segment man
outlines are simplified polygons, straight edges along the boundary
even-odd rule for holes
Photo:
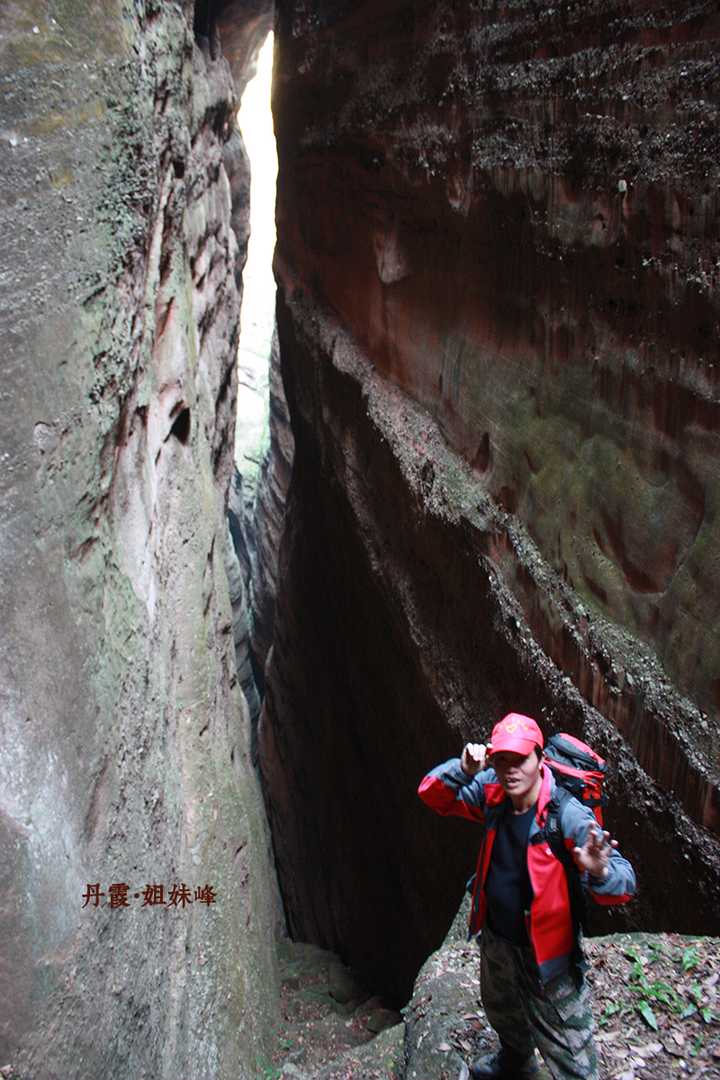
[[[495,725],[489,745],[467,743],[460,757],[434,768],[421,782],[418,795],[437,813],[458,815],[485,825],[485,835],[479,855],[471,906],[470,936],[481,930],[481,996],[487,1018],[500,1037],[500,1051],[475,1063],[470,1069],[473,1078],[530,1078],[538,1073],[533,1049],[537,1046],[555,1080],[598,1080],[597,1058],[593,1041],[593,1024],[579,932],[571,901],[572,888],[565,867],[552,852],[544,831],[550,802],[556,790],[552,770],[543,764],[544,737],[535,719],[512,712]],[[599,828],[591,811],[569,795],[559,802],[559,826],[567,849],[572,852],[583,889],[599,904],[621,904],[630,899],[636,889],[633,869],[617,850],[617,843]]]

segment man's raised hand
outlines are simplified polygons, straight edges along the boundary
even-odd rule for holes
[[[608,865],[612,849],[618,846],[617,841],[610,839],[610,834],[594,826],[590,826],[585,843],[582,847],[575,847],[573,851],[576,863],[580,870],[587,870],[592,877],[603,880],[607,878],[609,872]]]
[[[485,768],[486,753],[490,747],[483,744],[479,744],[467,743],[464,748],[461,757],[461,766],[464,772],[472,777]]]

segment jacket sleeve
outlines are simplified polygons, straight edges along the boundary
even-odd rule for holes
[[[636,877],[632,866],[617,849],[612,848],[608,867],[608,876],[605,880],[594,878],[585,872],[581,874],[584,887],[593,901],[601,905],[620,905],[632,899],[636,893]],[[572,852],[575,846],[582,847],[586,841],[589,828],[593,826],[597,827],[597,821],[591,810],[581,804],[578,800],[572,798],[567,800],[562,816],[561,825],[566,847]]]
[[[454,758],[436,767],[423,778],[418,789],[418,795],[431,809],[442,815],[456,815],[475,822],[483,822],[485,805],[484,784],[493,773],[490,769],[470,777],[462,769],[459,758]]]

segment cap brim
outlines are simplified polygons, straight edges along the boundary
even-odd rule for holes
[[[492,745],[492,749],[488,751],[491,756],[498,752],[502,752],[506,751],[522,755],[525,757],[531,753],[539,744],[534,741],[517,738],[503,738],[501,735],[497,740],[493,740]]]

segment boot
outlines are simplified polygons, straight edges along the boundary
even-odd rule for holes
[[[534,1055],[522,1056],[504,1046],[494,1054],[484,1056],[470,1066],[470,1076],[475,1080],[529,1080],[538,1076],[539,1071]]]

